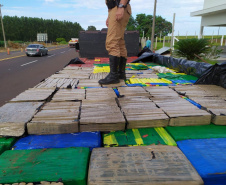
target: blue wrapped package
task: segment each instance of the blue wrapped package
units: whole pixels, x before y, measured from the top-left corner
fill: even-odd
[[[25,150],[34,149],[53,148],[58,148],[79,147],[89,147],[91,151],[92,149],[97,147],[101,147],[102,142],[101,140],[101,136],[100,132],[83,132],[79,133],[64,134],[46,135],[30,135],[26,137],[22,138],[16,142],[16,143],[13,147],[14,150]]]
[[[120,97],[120,91],[119,93],[118,89],[115,88],[113,89],[115,93],[117,96],[118,97]]]
[[[205,185],[225,185],[226,183],[226,154],[225,156],[226,150],[226,138],[215,138],[213,139],[196,139],[179,141],[177,142],[178,146],[190,161],[192,164],[196,169],[199,174],[203,179]]]

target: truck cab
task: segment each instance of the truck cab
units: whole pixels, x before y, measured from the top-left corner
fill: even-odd
[[[71,38],[71,40],[69,42],[69,47],[74,48],[75,48],[76,43],[78,43],[78,38]]]

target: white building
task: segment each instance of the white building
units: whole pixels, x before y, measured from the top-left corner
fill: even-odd
[[[212,26],[217,27],[226,27],[226,0],[204,0],[204,5],[203,10],[196,11],[191,13],[191,16],[200,16],[202,17],[201,22],[201,26],[200,33],[199,37],[201,38],[203,34],[204,27],[208,27]]]

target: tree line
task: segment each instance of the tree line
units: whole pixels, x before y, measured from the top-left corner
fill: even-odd
[[[17,41],[21,41],[28,42],[37,40],[37,33],[48,33],[48,41],[55,42],[57,38],[64,38],[67,42],[72,38],[79,38],[79,32],[84,30],[79,23],[76,22],[62,21],[50,19],[35,18],[27,17],[8,16],[4,16],[3,18],[6,40]],[[132,15],[130,18],[126,30],[131,31],[135,31],[135,30],[139,31],[141,38],[143,35],[143,31],[145,37],[151,37],[153,16],[144,14],[137,14],[135,19]],[[159,36],[161,31],[162,36],[168,35],[172,30],[172,24],[160,16],[156,16],[156,20],[155,33]],[[94,31],[96,30],[95,26],[89,26],[87,30]],[[2,28],[0,26],[0,40],[3,40]]]
[[[140,35],[140,37],[142,37],[144,31],[144,37],[149,37],[151,38],[152,31],[152,27],[153,17],[152,15],[141,14],[137,14],[135,19],[132,15],[130,18],[126,28],[127,31],[139,31]],[[172,32],[172,23],[167,21],[165,19],[160,16],[156,16],[155,25],[155,34],[159,37],[161,32],[162,37],[163,36],[167,36],[170,33]],[[87,31],[96,31],[96,27],[94,26],[88,26]]]
[[[144,33],[144,37],[149,37],[151,38],[152,31],[152,27],[153,17],[152,15],[141,14],[137,14],[135,19],[133,16],[130,17],[129,22],[126,29],[129,31],[133,31],[135,30],[139,31],[141,38],[143,35],[143,31]],[[163,18],[160,16],[156,16],[155,25],[155,35],[156,33],[159,38],[161,32],[162,37],[163,36],[165,36],[172,32],[172,23],[167,21]]]
[[[75,22],[75,23],[67,21],[62,21],[50,19],[35,18],[27,17],[8,16],[4,16],[3,19],[6,40],[17,41],[25,41],[23,42],[32,41],[36,41],[37,39],[37,33],[47,33],[48,35],[48,41],[56,42],[57,37],[58,38],[65,38],[66,41],[69,41],[71,38],[78,37],[80,31],[84,30],[79,23]],[[2,28],[0,28],[0,40],[3,40]]]

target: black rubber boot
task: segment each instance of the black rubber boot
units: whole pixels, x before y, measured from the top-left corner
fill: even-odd
[[[124,57],[120,57],[119,70],[119,79],[121,79],[126,80],[126,75],[125,71],[127,59]]]
[[[109,55],[110,63],[109,61],[110,67],[110,73],[103,79],[99,80],[99,83],[102,84],[115,84],[120,82],[119,80],[118,69],[120,57],[113,56]]]

